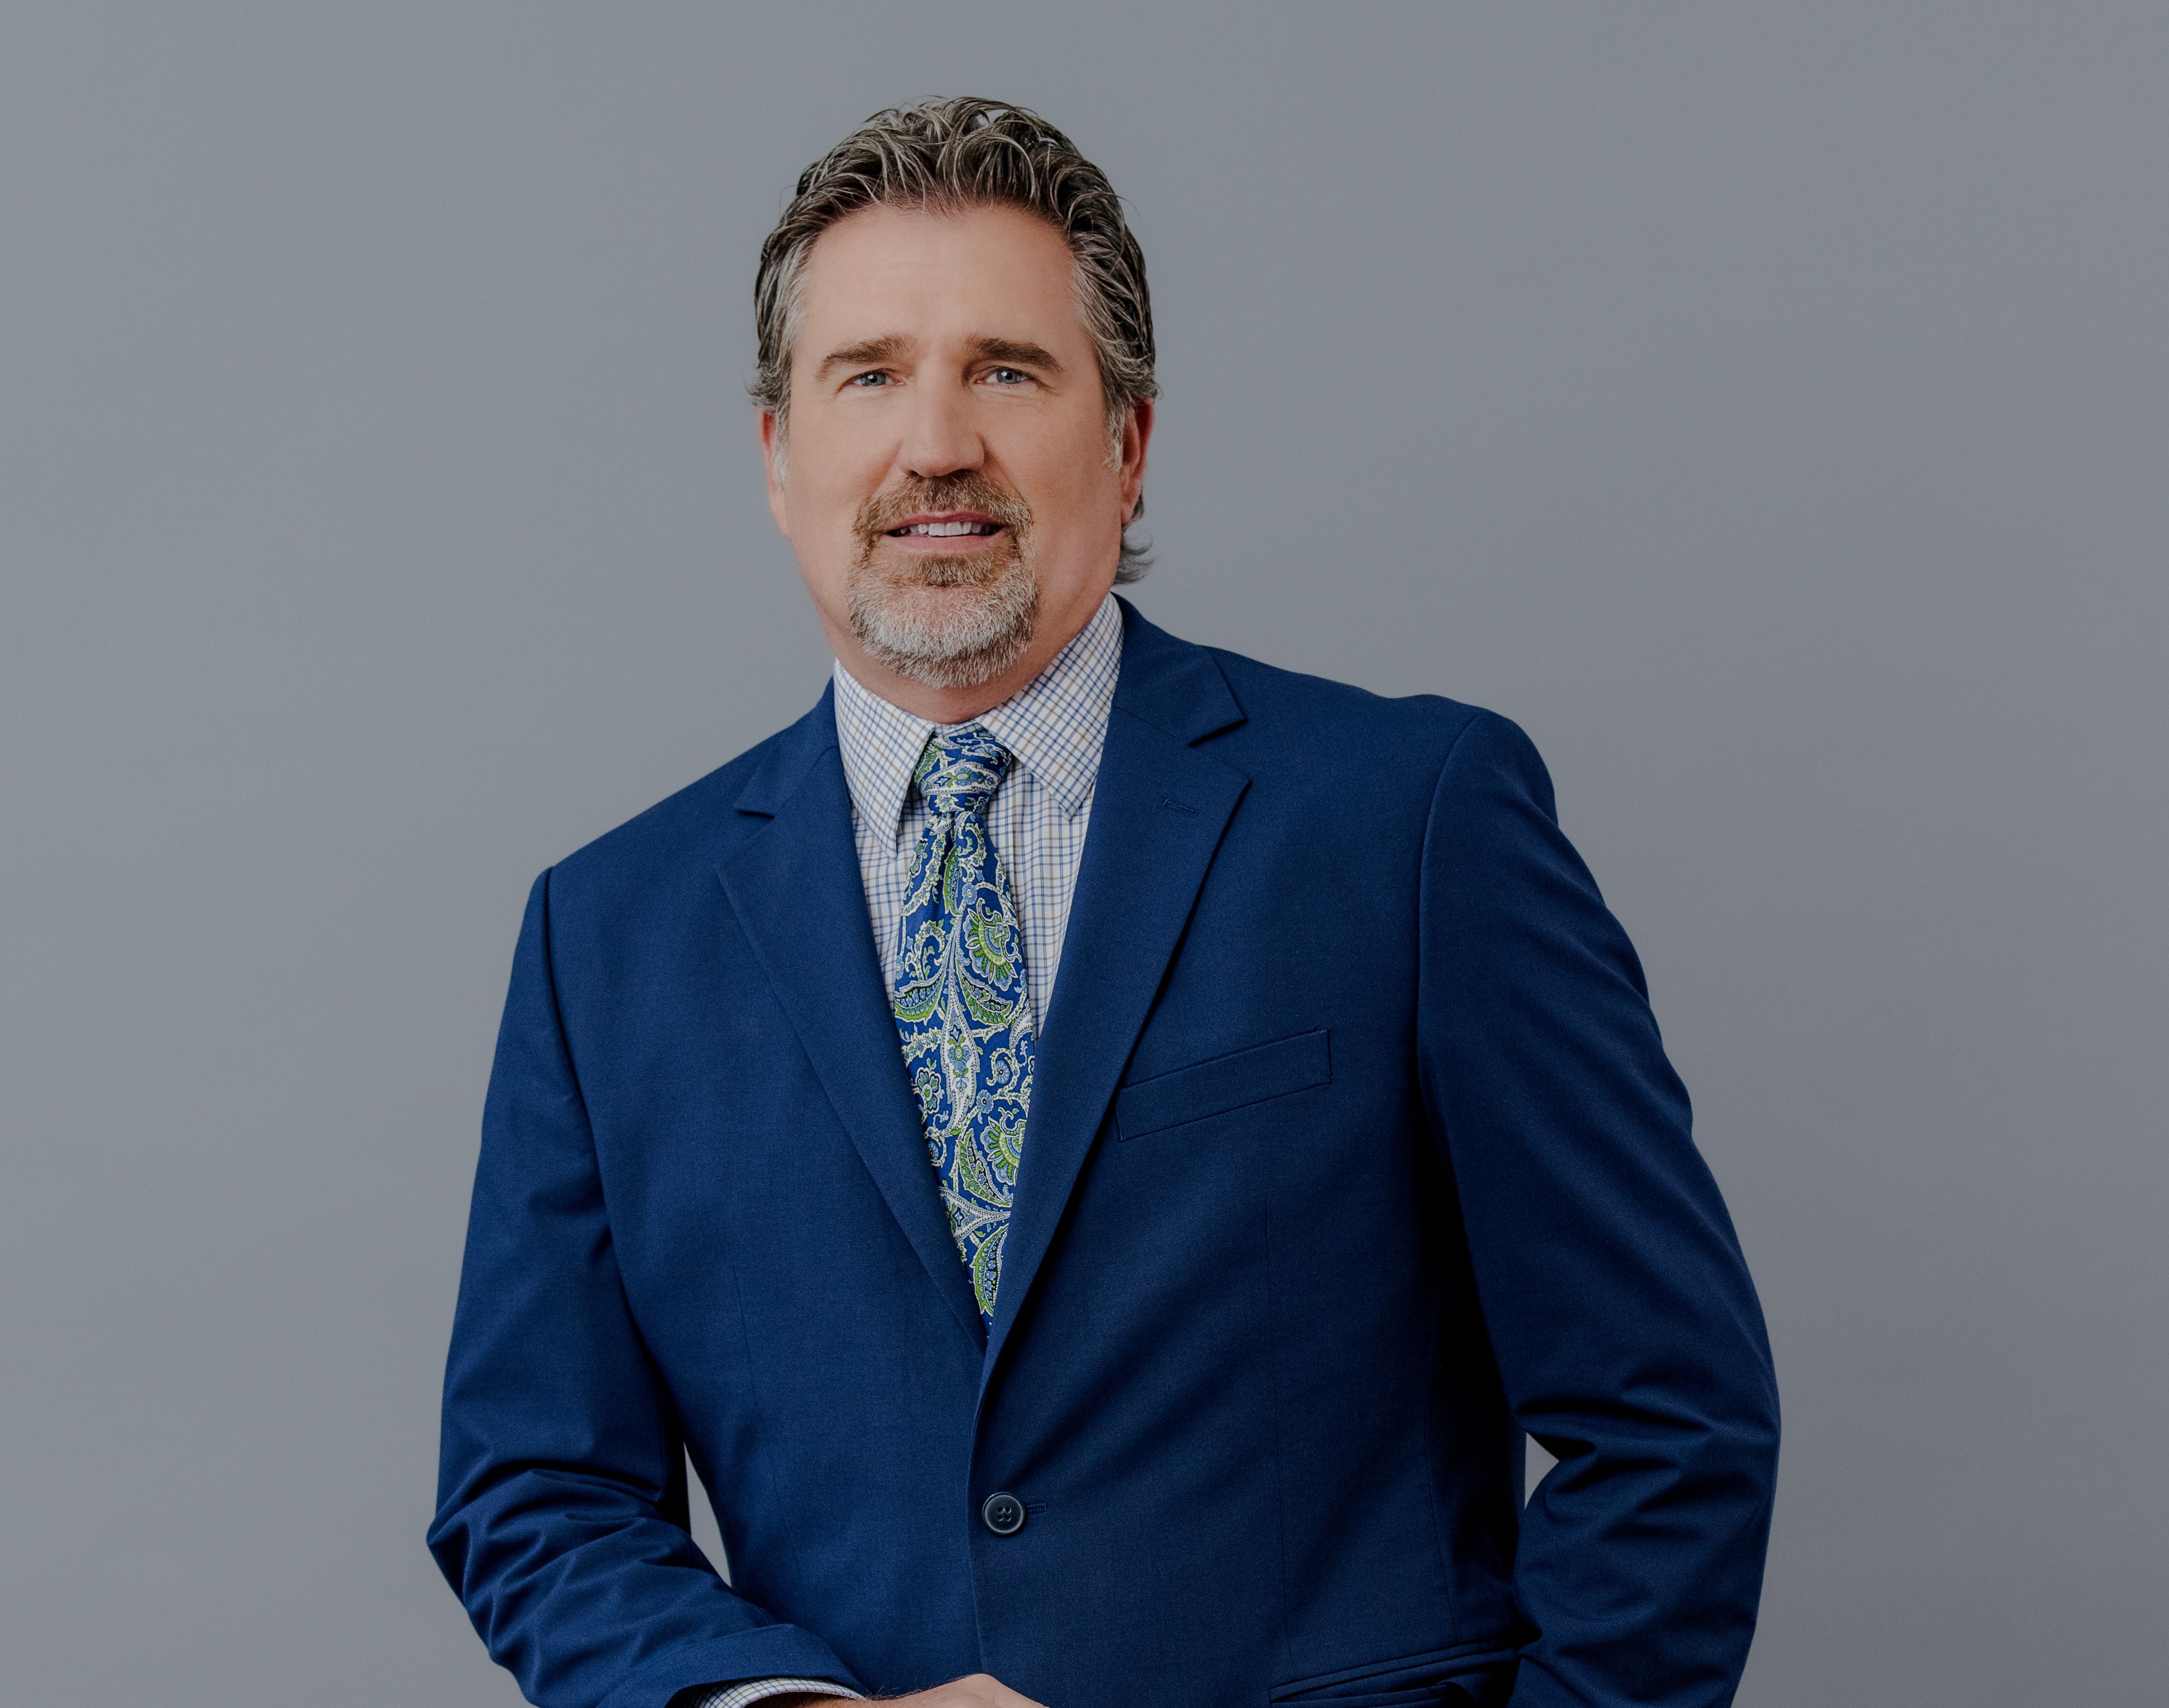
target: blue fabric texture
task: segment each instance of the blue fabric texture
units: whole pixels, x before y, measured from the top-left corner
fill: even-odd
[[[1394,1708],[1467,1698],[1524,1708],[1699,1707],[1729,1700],[1754,1627],[1778,1440],[1775,1382],[1754,1290],[1660,1042],[1634,953],[1560,827],[1543,763],[1512,723],[1449,700],[1386,700],[1171,639],[1125,606],[1123,656],[1058,979],[1043,1024],[991,1320],[960,1263],[871,936],[830,705],[549,870],[530,896],[490,1085],[445,1388],[434,1555],[493,1652],[544,1708],[660,1708],[687,1685],[796,1675],[893,1695],[982,1669],[1058,1707]],[[712,1495],[735,1581],[721,1581],[686,1532],[686,1454]],[[1524,1430],[1559,1460],[1524,1509],[1518,1482]],[[996,1535],[979,1514],[997,1490],[1024,1503],[1023,1527]]]

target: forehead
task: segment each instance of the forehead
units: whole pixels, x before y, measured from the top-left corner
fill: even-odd
[[[839,343],[898,334],[924,343],[947,338],[1005,337],[1037,342],[1064,356],[1060,344],[1089,343],[1074,294],[1074,258],[1058,231],[1033,214],[1004,205],[937,213],[876,205],[848,215],[820,235],[809,254],[802,286],[799,353],[815,359]]]

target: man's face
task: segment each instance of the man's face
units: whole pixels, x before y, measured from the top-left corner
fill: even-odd
[[[877,689],[896,678],[949,694],[1021,686],[1086,620],[1112,584],[1123,527],[1141,489],[1150,406],[1134,410],[1112,452],[1093,344],[1077,311],[1072,257],[1060,235],[1039,218],[1010,207],[945,214],[870,208],[842,219],[818,239],[807,262],[791,370],[785,478],[778,482],[776,422],[763,416],[771,503],[839,656]]]

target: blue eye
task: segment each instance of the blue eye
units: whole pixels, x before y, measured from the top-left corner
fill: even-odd
[[[1030,376],[1014,368],[1002,367],[989,371],[989,378],[999,384],[1006,386],[1028,382]]]
[[[868,389],[887,385],[890,381],[890,377],[887,373],[877,370],[855,375],[847,382],[849,386],[863,389]]]

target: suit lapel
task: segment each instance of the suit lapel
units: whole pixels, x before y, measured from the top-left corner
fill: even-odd
[[[831,1102],[886,1202],[936,1286],[976,1346],[983,1344],[983,1325],[946,1220],[874,950],[852,832],[849,791],[834,741],[833,703],[826,695],[816,710],[779,742],[738,801],[738,811],[771,819],[716,868],[734,913]]]
[[[1243,714],[1208,653],[1157,631],[1124,602],[1125,649],[1052,1005],[1035,1059],[1032,1106],[1003,1257],[1001,1279],[985,1369],[990,1373],[1046,1254],[1228,823],[1250,780],[1191,743],[1242,721]]]

